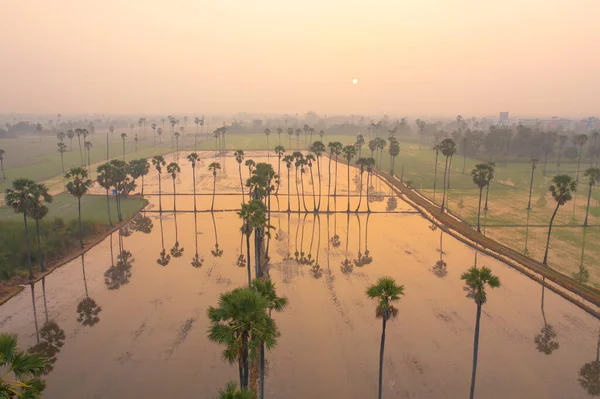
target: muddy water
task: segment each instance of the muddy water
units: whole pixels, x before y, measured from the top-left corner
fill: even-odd
[[[363,292],[382,275],[390,275],[406,287],[398,318],[388,324],[384,369],[384,395],[388,397],[427,398],[467,397],[471,373],[476,304],[466,297],[459,275],[475,263],[491,267],[504,286],[490,292],[482,314],[476,396],[482,398],[589,398],[587,391],[579,382],[581,367],[597,359],[598,320],[500,262],[482,255],[442,233],[416,214],[305,214],[272,212],[272,223],[276,229],[270,244],[271,265],[269,273],[280,294],[288,296],[290,308],[275,317],[282,333],[277,347],[267,355],[268,369],[266,398],[362,398],[376,395],[381,322],[375,318],[375,304]],[[49,377],[45,398],[120,398],[147,397],[212,398],[227,381],[237,379],[237,368],[221,361],[221,348],[207,339],[206,307],[216,304],[220,293],[246,284],[247,271],[238,265],[240,255],[247,256],[241,244],[240,222],[235,212],[201,213],[149,213],[120,235],[115,233],[82,257],[60,268],[32,288],[28,288],[0,308],[1,331],[18,333],[22,344],[32,345],[48,336],[42,332],[46,321],[54,321],[66,336]],[[217,190],[235,190],[235,174],[230,171]],[[348,198],[331,199],[331,210],[346,210]],[[212,177],[205,170],[197,176],[204,192]],[[239,198],[216,199],[222,207],[239,205]],[[273,209],[287,209],[286,195],[272,202]],[[177,188],[189,192],[187,175],[182,173]],[[385,210],[387,200],[371,202],[373,209]],[[411,209],[398,200],[398,209]],[[149,188],[158,183],[149,179]]]

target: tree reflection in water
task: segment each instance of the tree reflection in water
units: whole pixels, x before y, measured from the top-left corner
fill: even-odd
[[[83,277],[85,292],[85,297],[79,303],[77,307],[77,315],[78,313],[77,321],[84,326],[93,326],[98,323],[100,319],[98,315],[102,309],[93,299],[89,297],[87,284],[85,270],[85,262],[84,260],[85,254],[82,254],[81,257],[82,265]]]
[[[586,243],[587,227],[583,227],[583,237],[581,255],[579,268],[577,272],[572,273],[574,278],[579,281],[586,284],[589,280],[590,274],[588,269],[584,265],[584,259]]]
[[[211,212],[211,215],[213,224],[215,241],[215,248],[211,250],[211,253],[213,257],[221,257],[223,254],[223,250],[219,248],[218,237],[216,221],[214,216],[214,212]]]
[[[198,249],[198,240],[197,219],[197,215],[195,211],[194,214],[194,227],[195,249],[195,254],[191,262],[191,265],[196,268],[198,268],[202,266],[204,261],[204,258],[199,256]]]
[[[131,230],[147,234],[151,233],[153,226],[152,220],[148,217],[139,214],[134,217],[130,223]]]
[[[128,284],[132,274],[131,271],[133,259],[132,260],[132,255],[129,251],[123,250],[117,257],[117,263],[109,268],[104,274],[104,278],[105,284],[109,290],[115,290],[121,288],[122,285]]]
[[[334,197],[334,210],[333,208],[334,214],[334,235],[331,237],[330,242],[331,240],[331,245],[335,248],[339,247],[341,244],[340,238],[338,234],[337,233],[337,197]]]
[[[347,275],[352,273],[353,271],[353,265],[351,261],[349,260],[348,245],[349,238],[350,222],[350,215],[348,212],[347,217],[346,242],[345,254],[345,258],[341,263],[341,268],[340,268],[343,274]]]
[[[600,332],[599,330],[596,352],[596,357],[594,361],[584,364],[579,371],[579,382],[583,388],[587,391],[587,393],[593,396],[600,396]]]
[[[317,212],[315,215],[316,219],[318,222],[318,230],[317,228],[318,236],[317,247],[315,260],[313,265],[312,266],[311,270],[314,278],[318,279],[318,278],[322,277],[322,273],[323,273],[322,269],[319,263],[319,258],[321,242],[321,225],[320,216]],[[315,223],[315,221],[312,222]]]
[[[43,374],[47,374],[52,371],[53,366],[57,359],[57,355],[63,346],[66,338],[66,335],[64,331],[55,321],[51,320],[46,322],[42,327],[40,331],[41,341],[29,349],[29,353],[36,353],[42,355],[48,359],[48,366],[44,369]]]
[[[542,281],[541,309],[542,314],[543,318],[543,325],[540,332],[534,339],[536,345],[536,349],[544,354],[549,355],[554,351],[559,348],[559,343],[554,340],[557,335],[554,330],[552,325],[548,324],[546,317],[544,304],[545,298],[545,276]]]
[[[182,256],[184,251],[184,247],[180,247],[180,245],[178,239],[178,231],[177,216],[177,212],[174,212],[175,235],[175,243],[173,247],[170,250],[171,255],[175,258],[181,257]]]
[[[443,231],[444,230],[440,229],[440,249],[439,247],[440,258],[435,264],[432,269],[432,271],[437,277],[442,278],[447,275],[447,263],[443,259],[444,252],[443,249]],[[430,229],[434,230],[438,228],[433,224],[433,229],[430,225]],[[477,254],[477,250],[475,253],[475,263],[476,265]]]
[[[162,250],[161,251],[158,260],[157,258],[157,263],[162,266],[166,266],[170,263],[171,257],[166,251],[164,244],[164,239],[163,222],[162,213],[160,213],[159,216],[160,227],[161,237],[161,246]]]

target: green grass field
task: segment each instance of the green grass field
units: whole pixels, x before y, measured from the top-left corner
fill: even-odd
[[[49,210],[47,218],[62,218],[67,222],[71,220],[77,220],[78,216],[78,206],[77,199],[71,195],[66,193],[62,193],[54,196],[52,203],[48,204]],[[106,201],[106,197],[101,195],[85,195],[82,199],[82,219],[107,225],[109,225]],[[139,211],[147,203],[145,199],[136,196],[126,198],[121,200],[122,214],[123,218],[129,218]],[[0,221],[21,221],[23,218],[22,214],[17,214],[10,208],[2,207],[0,210]],[[113,222],[117,222],[115,198],[111,198],[111,216]]]

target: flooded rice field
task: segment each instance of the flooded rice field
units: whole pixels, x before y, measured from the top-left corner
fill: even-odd
[[[287,169],[282,165],[283,176],[279,195],[271,199],[273,233],[269,245],[269,274],[279,293],[289,299],[290,307],[274,316],[282,335],[276,348],[267,354],[266,398],[364,398],[376,395],[381,321],[375,318],[375,301],[366,298],[365,289],[386,274],[405,286],[397,318],[388,323],[384,368],[384,398],[444,398],[467,397],[470,385],[476,305],[466,297],[460,275],[474,264],[489,266],[502,282],[502,287],[490,291],[482,313],[476,398],[584,398],[599,394],[600,377],[598,320],[564,299],[498,261],[484,255],[441,232],[374,178],[369,200],[358,197],[356,169],[350,171],[351,209],[367,210],[367,203],[374,213],[347,214],[348,198],[347,167],[338,164],[337,197],[327,200],[328,159],[321,160],[321,212],[329,205],[332,214],[288,212]],[[212,398],[229,380],[237,380],[237,367],[221,360],[222,348],[208,340],[207,308],[217,303],[219,294],[247,283],[240,219],[234,211],[241,202],[238,165],[232,157],[220,157],[223,169],[217,174],[215,212],[210,212],[214,179],[207,166],[214,158],[206,158],[196,171],[197,209],[204,211],[193,214],[194,198],[190,195],[178,195],[173,213],[173,180],[166,173],[161,176],[163,214],[158,213],[158,179],[153,169],[144,184],[151,205],[128,226],[0,306],[0,329],[19,334],[21,344],[33,345],[41,341],[61,342],[44,396],[48,398]],[[193,193],[192,169],[180,153],[181,175],[174,180],[177,194]],[[310,173],[304,173],[305,201],[309,212],[318,201],[318,173],[313,165],[314,183],[310,184]],[[291,180],[290,208],[305,210]],[[246,178],[249,170],[242,163],[242,172]],[[249,154],[256,162],[267,159]]]

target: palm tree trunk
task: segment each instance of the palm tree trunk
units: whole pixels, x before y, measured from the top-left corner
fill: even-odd
[[[317,207],[317,212],[320,210],[322,190],[321,187],[321,181],[320,162],[320,157],[317,157],[318,178],[319,186],[319,199]]]
[[[81,199],[82,198],[78,197],[78,212],[79,226],[79,230],[80,246],[82,250],[84,248],[83,243],[82,229],[81,220]]]
[[[370,179],[372,182],[372,172],[368,172],[367,177],[367,186],[366,194],[367,210],[369,214],[371,212],[369,200],[369,195]]]
[[[329,155],[328,170],[328,183],[327,202],[327,212],[331,211],[330,210],[330,197],[329,199],[330,193],[331,173],[331,163],[333,155],[331,154]]]
[[[144,193],[144,176],[142,173],[141,177],[142,181],[142,185],[141,194],[143,197]]]
[[[248,339],[247,332],[242,332],[242,359],[243,375],[243,379],[241,389],[247,389],[248,387],[249,368],[248,359]]]
[[[38,256],[40,264],[40,268],[42,273],[45,272],[41,248],[40,232],[39,227],[39,221],[36,217],[36,220],[35,218],[36,226],[37,244]]]
[[[448,157],[446,157],[445,167],[444,171],[443,190],[443,195],[441,207],[441,210],[443,213],[444,209],[445,200],[446,188],[446,177],[448,165]]]
[[[107,207],[108,218],[110,226],[114,226],[113,225],[111,217],[110,208],[110,203],[109,190],[110,189],[106,188]]]
[[[532,192],[533,182],[535,166],[532,162],[532,167],[530,183],[530,190],[529,194],[528,205],[527,210],[531,210],[531,200]]]
[[[347,165],[348,169],[347,176],[348,189],[347,202],[347,212],[350,212],[350,159],[348,159],[348,163]]]
[[[195,170],[195,165],[193,168],[193,186],[194,204],[194,212],[198,211],[197,210],[196,201],[196,187]]]
[[[251,272],[250,255],[251,257],[250,250],[250,235],[246,233],[246,239],[247,259],[247,264],[248,282],[249,287],[251,284]],[[247,227],[249,232],[250,227],[248,226]]]
[[[492,181],[488,182],[486,189],[486,196],[484,210],[486,211],[488,210],[488,206],[489,190],[491,183],[491,182]]]
[[[316,196],[314,184],[314,178],[313,174],[312,167],[310,167],[310,172],[312,189],[313,205],[313,212],[316,212],[317,208],[316,200]]]
[[[334,185],[334,197],[338,196],[337,195],[337,180],[338,162],[338,157],[336,154],[335,161],[335,168]]]
[[[584,222],[584,227],[587,227],[588,223],[588,216],[590,204],[591,197],[593,185],[591,184],[589,184],[589,190],[587,203],[586,210],[586,214]]]
[[[122,149],[123,157],[123,161],[125,161],[125,140],[123,137]]]
[[[245,197],[243,183],[241,168],[241,163],[239,163],[238,166],[239,171],[240,181],[242,196],[242,203],[245,203]]]
[[[549,245],[551,233],[553,222],[554,219],[560,206],[560,202],[559,204],[558,202],[549,224],[549,227],[545,252],[543,263],[545,265],[547,265],[547,260],[549,248]]]
[[[305,201],[304,183],[303,180],[303,173],[301,173],[300,176],[301,176],[301,180],[302,196],[302,200],[303,206],[305,210],[305,212],[308,212],[307,207]]]
[[[480,191],[478,207],[478,211],[477,226],[477,231],[481,233],[480,224],[481,204],[482,200],[482,193],[483,187],[480,187]]]
[[[281,157],[282,156],[278,155],[278,169],[277,174],[279,177],[276,190],[275,195],[277,195],[279,190],[281,177],[280,170],[281,161]]]
[[[269,137],[267,134],[266,138],[267,144],[267,150],[268,160],[270,157],[270,153],[269,149],[270,151],[269,141]]]
[[[382,383],[383,363],[385,343],[386,321],[385,316],[382,320],[382,331],[380,347],[379,371],[378,397],[378,399],[381,399],[382,395]]]
[[[216,169],[213,173],[214,180],[213,183],[213,195],[211,207],[211,213],[214,209],[214,203],[216,191]]]
[[[360,177],[360,187],[359,198],[359,202],[357,207],[355,211],[356,212],[358,212],[362,201],[362,197],[363,177],[363,173],[361,170]]]
[[[289,212],[291,211],[290,204],[290,168],[286,168],[288,169],[287,175],[288,179],[288,185],[287,189],[288,191],[287,195],[288,203],[288,207],[287,211]]]
[[[300,213],[300,195],[298,187],[297,177],[298,173],[298,169],[296,167],[295,172],[295,184],[297,195],[296,194],[297,199],[297,203],[298,207],[297,212]]]
[[[62,151],[60,154],[61,158],[61,162],[62,172],[65,173],[64,166],[64,155]],[[3,162],[4,161],[0,160],[0,164],[2,167],[3,180],[4,179],[5,179],[4,171],[3,166]]]
[[[174,211],[176,211],[176,191],[175,178],[171,179],[173,180],[173,189],[174,205]]]
[[[481,304],[477,303],[477,307],[476,322],[474,338],[473,364],[471,385],[470,390],[470,399],[474,398],[475,383],[477,366],[478,350],[479,338],[480,326],[481,308]]]
[[[160,171],[158,174],[159,192],[159,212],[162,212],[162,208],[161,193],[161,182]]]
[[[576,182],[578,182],[580,166],[581,157],[582,153],[582,149],[583,143],[580,147],[578,159],[577,169],[576,176]]]
[[[81,139],[79,135],[78,137],[78,141],[80,156],[80,158],[82,166],[84,166],[83,153],[82,154]]]
[[[433,195],[435,199],[436,188],[437,176],[438,163],[438,159],[439,151],[436,150],[436,154],[434,170]]]

